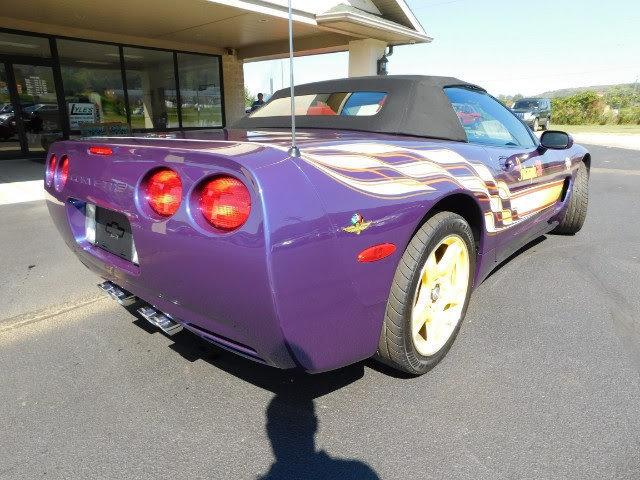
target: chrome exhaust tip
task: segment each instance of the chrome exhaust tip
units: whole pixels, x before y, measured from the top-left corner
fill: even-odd
[[[138,309],[137,312],[146,320],[153,325],[159,328],[169,336],[175,335],[183,329],[183,326],[175,321],[170,315],[161,312],[150,306],[145,306]]]
[[[129,306],[133,304],[137,301],[137,297],[132,294],[126,290],[122,289],[110,281],[106,281],[98,285],[99,288],[115,301],[124,306]]]

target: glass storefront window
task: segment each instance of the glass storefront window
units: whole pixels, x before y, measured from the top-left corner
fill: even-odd
[[[21,119],[28,146],[29,152],[46,151],[50,143],[62,137],[62,131],[59,111],[55,89],[55,81],[52,67],[35,65],[14,64],[13,68],[21,113]]]
[[[21,148],[18,128],[15,116],[14,107],[9,90],[9,82],[7,73],[4,64],[0,63],[0,153],[17,151]]]
[[[177,107],[176,88],[173,53],[168,51],[124,47],[123,52],[126,71],[127,91],[131,116],[131,127],[135,129],[154,129],[159,130],[179,127]]]
[[[195,54],[177,53],[180,89],[182,120],[182,127],[222,127],[222,117],[219,58]]]
[[[0,156],[19,151],[24,154],[46,150],[49,144],[59,138],[93,135],[130,135],[132,131],[160,131],[184,128],[220,128],[223,124],[223,108],[221,86],[221,60],[219,56],[114,44],[106,44],[87,40],[41,36],[27,32],[0,32],[0,107]]]
[[[42,37],[23,35],[0,32],[0,54],[47,58],[51,57],[49,38]]]
[[[66,107],[72,132],[106,124],[114,125],[123,124],[128,128],[123,90],[122,77],[119,49],[117,46],[70,40],[58,40],[57,44],[60,61]]]

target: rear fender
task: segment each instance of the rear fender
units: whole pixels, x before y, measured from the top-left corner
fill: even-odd
[[[255,350],[255,356],[268,363],[282,367],[294,366],[282,340],[281,331],[275,311],[267,255],[267,235],[264,218],[259,171],[254,165],[265,166],[282,161],[286,154],[277,150],[251,145],[241,154],[236,147],[232,157],[221,153],[235,145],[226,142],[218,149],[187,150],[154,146],[111,144],[114,155],[107,157],[87,154],[88,142],[59,142],[52,147],[52,152],[59,156],[66,154],[70,159],[70,175],[65,187],[60,193],[47,186],[48,206],[57,228],[82,262],[99,275],[114,282],[147,302],[203,331],[209,332]],[[249,188],[252,204],[249,220],[239,229],[232,232],[221,232],[207,227],[193,202],[195,190],[202,180],[221,174],[232,175],[242,180]],[[139,268],[85,242],[81,209],[85,201],[124,213],[129,219],[140,261]],[[183,185],[183,201],[177,213],[167,219],[158,218],[146,208],[144,196],[140,192],[140,183],[148,172],[160,166],[173,169],[180,175]]]

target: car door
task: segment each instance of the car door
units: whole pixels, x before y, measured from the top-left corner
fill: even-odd
[[[492,232],[496,237],[494,242],[497,261],[503,260],[529,241],[545,233],[553,227],[547,222],[553,213],[553,207],[561,197],[566,176],[562,152],[539,148],[539,142],[522,121],[498,101],[483,91],[459,87],[450,87],[445,90],[456,111],[459,105],[472,108],[481,115],[475,123],[461,122],[470,143],[480,144],[488,153],[491,160],[489,167],[494,177],[496,193],[492,199],[492,208],[495,219]]]

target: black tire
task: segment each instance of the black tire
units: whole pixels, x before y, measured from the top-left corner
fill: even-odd
[[[534,120],[534,124],[533,122],[532,128],[533,132],[535,132],[539,130],[539,119],[537,118],[535,119]]]
[[[455,340],[467,310],[476,265],[476,248],[472,230],[464,218],[451,212],[441,212],[432,216],[418,231],[411,240],[400,261],[394,277],[387,305],[376,359],[398,370],[414,375],[423,375],[441,361]],[[441,349],[431,356],[422,356],[415,347],[411,332],[411,314],[418,281],[423,267],[428,257],[444,238],[453,234],[462,238],[467,246],[469,257],[469,282],[460,319],[448,340]]]
[[[568,206],[562,219],[552,232],[556,234],[572,235],[581,230],[587,215],[589,190],[589,172],[587,167],[583,162],[578,167],[570,196],[568,200]]]
[[[550,117],[547,117],[547,118],[543,126],[542,125],[542,130],[545,131],[549,129],[550,125]]]

